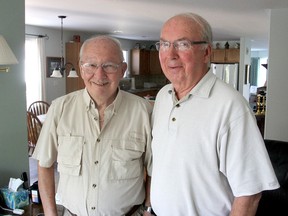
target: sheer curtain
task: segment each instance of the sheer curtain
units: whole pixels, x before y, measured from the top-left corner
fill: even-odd
[[[45,100],[45,59],[44,55],[45,51],[45,46],[44,42],[45,38],[32,37],[26,36],[25,45],[25,71],[26,93],[26,99],[27,109],[31,103],[38,100]]]

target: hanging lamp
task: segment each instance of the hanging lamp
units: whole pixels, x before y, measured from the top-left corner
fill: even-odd
[[[67,77],[71,78],[75,78],[80,77],[77,75],[77,71],[75,69],[74,65],[71,63],[70,62],[64,63],[64,50],[63,33],[63,19],[64,19],[67,17],[63,15],[60,15],[57,17],[61,19],[61,61],[60,65],[57,66],[53,71],[51,76],[50,77],[58,78],[62,78],[65,73],[66,70],[68,65],[70,65],[71,70],[69,70],[69,73]]]

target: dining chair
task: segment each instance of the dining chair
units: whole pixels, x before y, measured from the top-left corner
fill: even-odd
[[[37,116],[40,115],[46,114],[50,106],[51,105],[47,102],[43,101],[37,101],[33,102],[28,108],[28,111],[31,112]]]
[[[27,123],[28,141],[28,154],[30,157],[33,153],[36,146],[36,144],[38,140],[39,135],[42,127],[42,124],[35,114],[31,112],[27,111]]]

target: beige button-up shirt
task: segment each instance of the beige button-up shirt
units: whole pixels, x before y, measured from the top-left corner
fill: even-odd
[[[144,176],[144,169],[146,166],[149,177],[151,174],[151,133],[150,116],[153,109],[147,100],[120,90],[114,102],[105,109],[105,124],[101,132],[99,124],[99,114],[86,89],[71,93],[56,100],[51,104],[36,147],[32,158],[39,160],[40,166],[47,167],[51,167],[56,160],[60,174],[58,189],[57,194],[60,198],[63,205],[75,214],[83,216],[88,215],[103,216],[101,215],[118,216],[123,215],[129,211],[132,206],[142,203],[145,199]]]

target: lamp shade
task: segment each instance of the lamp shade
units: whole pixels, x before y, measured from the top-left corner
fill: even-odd
[[[73,78],[77,78],[78,76],[76,71],[73,67],[71,71],[70,71],[68,76],[66,77]]]
[[[1,34],[0,37],[0,65],[6,65],[17,64],[18,62],[14,54],[7,43],[5,39]]]
[[[50,77],[58,78],[62,78],[62,75],[59,68],[55,68],[57,69],[54,69],[51,76]]]

